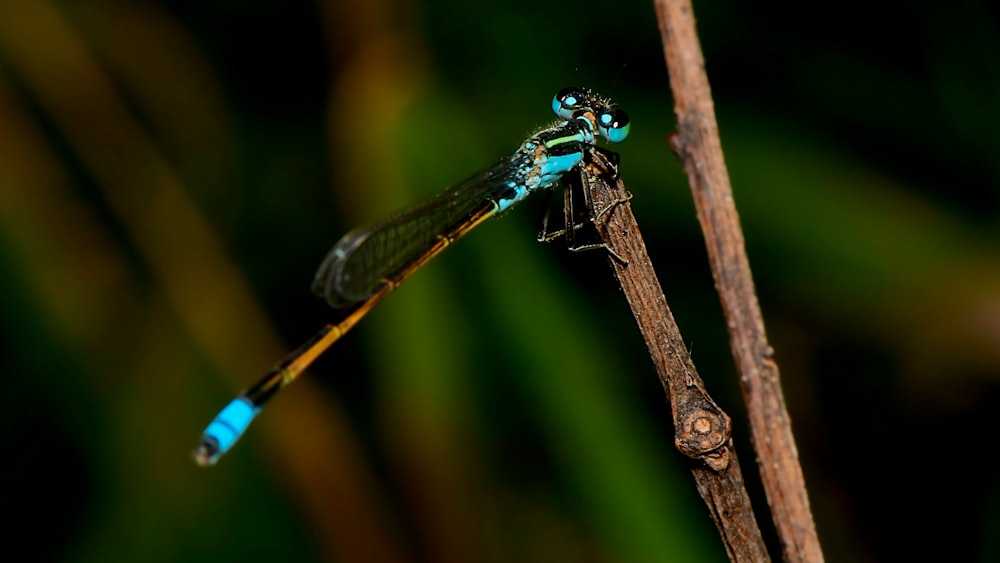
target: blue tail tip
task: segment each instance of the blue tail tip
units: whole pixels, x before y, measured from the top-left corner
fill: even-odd
[[[222,455],[226,453],[241,436],[260,410],[247,398],[241,395],[227,405],[206,428],[198,445],[193,452],[194,461],[202,466],[213,466]]]
[[[203,436],[199,443],[192,454],[195,462],[200,466],[205,467],[213,467],[221,456],[222,452],[219,447],[216,439],[210,436]]]

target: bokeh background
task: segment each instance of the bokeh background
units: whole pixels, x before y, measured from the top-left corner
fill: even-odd
[[[552,120],[548,101],[564,85],[586,85],[614,98],[633,118],[633,135],[619,147],[636,214],[678,322],[713,395],[734,417],[737,447],[772,545],[724,327],[685,180],[665,142],[675,123],[653,8],[649,2],[277,1],[195,1],[0,2],[0,336],[3,541],[45,561],[685,561],[723,561],[726,555],[673,442],[668,409],[638,332],[601,255],[535,243],[544,197],[481,227],[416,275],[272,404],[234,451],[210,471],[194,466],[188,452],[217,409],[335,315],[308,291],[314,268],[341,234],[464,178],[514,149],[523,137]],[[826,5],[718,0],[694,3],[726,153],[766,321],[782,374],[819,531],[829,560],[1000,560],[1000,482],[993,458],[1000,397],[1000,192],[1000,13],[987,2],[851,2]]]

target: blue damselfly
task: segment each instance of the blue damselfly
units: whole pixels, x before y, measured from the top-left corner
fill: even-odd
[[[378,303],[427,262],[456,240],[487,219],[505,212],[532,193],[553,188],[565,174],[584,164],[600,148],[595,144],[598,137],[617,144],[627,137],[630,127],[628,115],[609,101],[583,89],[566,87],[553,98],[552,107],[560,121],[527,137],[513,154],[500,160],[494,165],[422,202],[376,223],[348,232],[329,252],[315,276],[312,289],[333,307],[343,309],[339,320],[326,325],[305,344],[290,354],[263,378],[228,404],[206,428],[193,454],[199,465],[212,465],[230,449],[269,400],[279,391],[297,378],[315,359],[348,331]]]

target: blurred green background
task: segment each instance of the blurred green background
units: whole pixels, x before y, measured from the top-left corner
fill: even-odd
[[[0,3],[0,350],[6,406],[1,412],[3,539],[45,561],[225,561],[239,558],[308,561],[723,561],[726,555],[672,440],[669,411],[639,335],[600,252],[579,254],[534,242],[545,201],[533,202],[483,226],[418,273],[271,405],[244,440],[213,470],[201,470],[188,457],[200,431],[222,405],[335,315],[307,289],[316,265],[341,234],[455,182],[511,152],[532,129],[553,121],[548,101],[564,85],[585,85],[613,98],[633,117],[633,135],[619,147],[633,206],[679,324],[713,396],[732,414],[741,461],[772,544],[723,323],[685,180],[665,142],[675,123],[652,5],[646,2],[276,1],[6,2]],[[831,4],[821,16],[795,2],[694,3],[736,198],[766,321],[782,374],[821,539],[829,560],[1000,560],[1000,480],[991,459],[1000,391],[1000,192],[1000,12],[985,2],[936,3],[926,1]]]

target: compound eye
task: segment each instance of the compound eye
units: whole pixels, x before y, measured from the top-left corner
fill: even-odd
[[[568,87],[559,91],[555,96],[552,103],[552,108],[555,114],[563,119],[569,120],[577,110],[586,107],[589,98],[585,90],[575,87]]]
[[[603,112],[598,117],[598,124],[601,134],[609,141],[615,143],[621,142],[628,136],[630,129],[630,122],[629,117],[625,111],[617,109]]]

